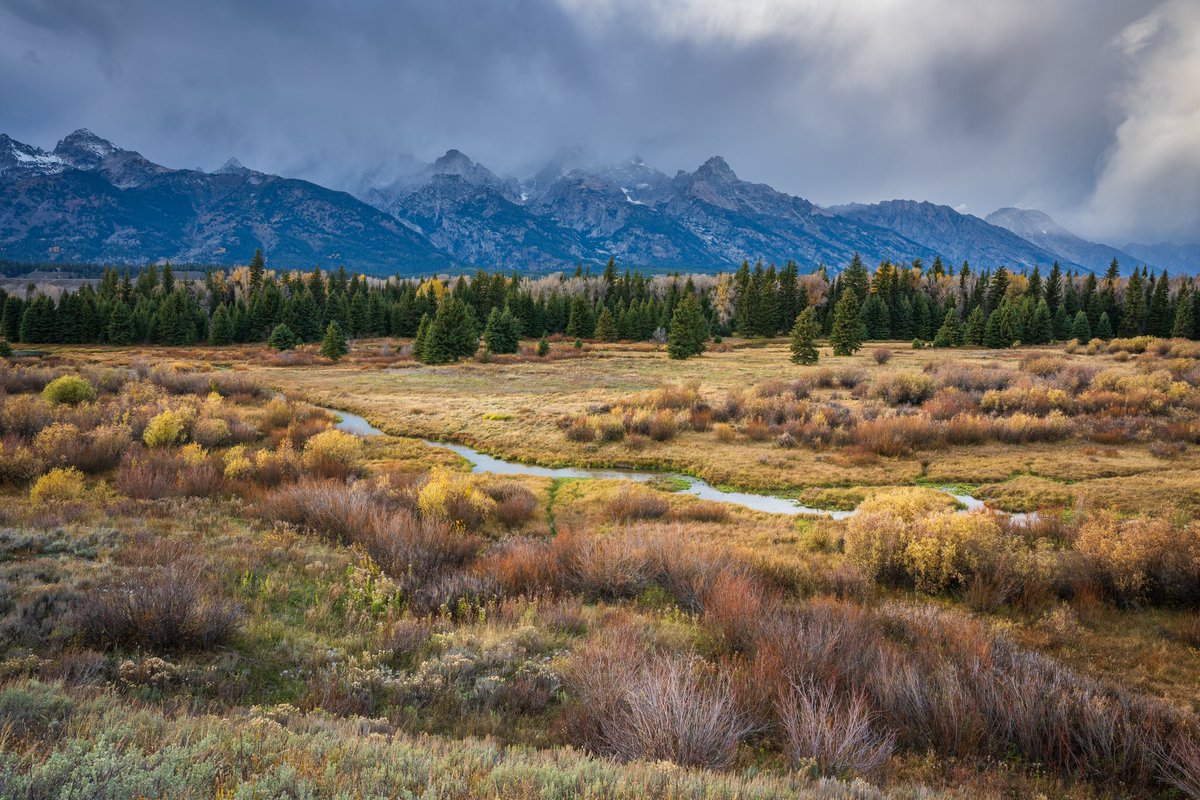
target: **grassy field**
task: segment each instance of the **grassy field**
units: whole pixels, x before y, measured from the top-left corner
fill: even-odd
[[[415,364],[395,342],[361,341],[341,363],[260,348],[54,348],[51,357],[2,366],[0,401],[0,796],[295,797],[299,796],[564,797],[1185,797],[1200,785],[1200,525],[1196,524],[1200,355],[1189,343],[1150,341],[990,352],[870,345],[856,356],[796,367],[782,342],[725,342],[700,358],[677,363],[653,346],[555,343],[548,359],[525,354],[434,368]],[[789,494],[816,506],[861,509],[847,521],[765,514],[673,493],[663,484],[468,475],[464,460],[419,438],[452,440],[512,459],[554,465],[618,465],[686,472],[720,485]],[[940,485],[963,487],[1001,510],[1041,512],[1024,528],[994,513],[956,513]],[[357,439],[329,430],[333,419],[316,406],[359,412],[390,435]]]

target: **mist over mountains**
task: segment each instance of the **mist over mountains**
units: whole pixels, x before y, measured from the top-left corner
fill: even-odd
[[[744,260],[783,263],[794,259],[803,271],[823,264],[836,271],[859,253],[869,262],[921,259],[1019,269],[1058,262],[1066,269],[1101,271],[1116,257],[1126,271],[1138,263],[1192,273],[1199,264],[1200,246],[1134,245],[1121,249],[1076,237],[1040,211],[1004,208],[982,219],[946,206],[909,200],[827,207],[743,179],[718,155],[691,170],[669,175],[636,158],[605,164],[581,151],[562,151],[526,179],[500,175],[453,148],[430,165],[409,159],[402,170],[383,181],[366,176],[349,192],[248,169],[233,159],[216,171],[168,168],[80,128],[47,151],[0,134],[0,257],[22,261],[141,263],[164,260],[225,265],[245,262],[258,246],[277,267],[344,266],[376,274],[413,274],[476,267],[548,272],[615,259],[622,265],[650,270],[714,271],[734,268]]]

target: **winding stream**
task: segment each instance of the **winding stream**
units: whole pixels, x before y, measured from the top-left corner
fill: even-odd
[[[779,496],[720,490],[700,478],[676,473],[615,469],[571,467],[550,468],[501,459],[485,454],[465,445],[427,440],[422,440],[426,445],[452,451],[470,463],[474,474],[520,475],[565,479],[621,479],[644,483],[664,477],[684,482],[686,487],[677,491],[707,500],[745,507],[753,510],[776,514],[822,516],[837,520],[852,517],[856,510],[838,510],[807,506],[793,499]],[[359,415],[335,409],[325,409],[340,420],[334,425],[337,429],[360,436],[387,435]],[[967,511],[987,509],[983,500],[946,488],[939,489],[956,500]],[[1013,520],[1023,524],[1035,519],[1036,511],[1026,514],[1010,514]]]

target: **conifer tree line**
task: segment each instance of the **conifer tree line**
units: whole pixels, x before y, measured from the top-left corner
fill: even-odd
[[[832,280],[824,267],[802,275],[793,261],[782,267],[742,264],[738,271],[715,276],[647,275],[617,268],[613,260],[599,273],[579,266],[574,274],[537,278],[482,271],[454,278],[378,279],[344,271],[276,272],[267,269],[260,252],[247,267],[205,273],[203,280],[178,281],[170,266],[150,266],[135,275],[108,267],[97,282],[53,295],[39,291],[0,293],[0,339],[21,343],[226,344],[270,341],[281,349],[324,339],[332,323],[343,337],[414,337],[414,354],[425,362],[442,363],[473,355],[481,345],[493,353],[515,353],[521,340],[560,334],[574,339],[671,341],[676,358],[699,354],[710,335],[761,337],[791,334],[801,313],[808,309],[803,336],[826,336],[839,353],[852,352],[865,340],[918,340],[940,346],[974,345],[992,347],[1144,334],[1200,339],[1200,307],[1195,280],[1140,268],[1122,278],[1115,260],[1104,276],[1064,271],[1057,265],[1018,272],[1001,267],[979,271],[968,265],[883,262],[871,272],[858,256]]]

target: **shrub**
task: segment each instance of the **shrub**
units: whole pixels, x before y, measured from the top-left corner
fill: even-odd
[[[34,480],[42,472],[42,465],[30,448],[24,446],[18,439],[9,441],[0,441],[0,485],[22,486]]]
[[[166,567],[159,570],[141,570],[126,581],[84,593],[71,619],[84,643],[106,649],[137,646],[160,652],[176,650],[206,650],[221,646],[231,639],[240,624],[241,612],[239,607],[207,591],[200,576],[200,567],[191,563]]]
[[[878,365],[883,366],[890,362],[894,355],[893,351],[889,348],[883,347],[875,349],[872,354],[873,359]]]
[[[575,730],[585,745],[600,753],[625,760],[665,760],[689,767],[721,768],[731,763],[742,740],[753,728],[736,707],[729,679],[693,656],[660,655],[621,664],[618,659],[633,654],[618,648],[601,655],[593,645],[577,657],[567,684],[579,700],[578,713],[581,719]]]
[[[54,423],[42,429],[34,438],[34,451],[48,466],[75,466],[83,444],[79,430],[75,425],[68,423]]]
[[[992,426],[992,435],[996,440],[1011,443],[1022,443],[1038,441],[1059,441],[1071,435],[1073,429],[1070,421],[1062,412],[1054,411],[1044,417],[1034,416],[1022,413],[1014,414],[1008,417],[996,419]]]
[[[896,456],[907,454],[915,447],[920,445],[929,446],[935,445],[940,432],[938,425],[922,415],[883,417],[858,423],[853,430],[854,441],[861,446],[879,455]]]
[[[54,468],[39,478],[30,491],[30,500],[38,504],[54,502],[68,502],[82,499],[86,490],[83,474],[77,469],[73,467],[66,468]]]
[[[674,438],[678,431],[675,414],[669,411],[660,411],[652,416],[650,420],[647,435],[655,441],[663,442]]]
[[[257,503],[257,512],[262,518],[289,522],[310,529],[331,540],[360,545],[383,570],[394,578],[422,580],[434,577],[443,570],[466,563],[479,548],[479,540],[451,527],[442,520],[421,518],[407,509],[390,508],[373,492],[359,483],[349,486],[331,481],[305,480],[270,491]]]
[[[618,521],[626,521],[638,519],[657,519],[666,515],[670,509],[670,503],[655,492],[627,487],[623,487],[607,504],[607,511],[612,518]]]
[[[1122,520],[1111,514],[1097,514],[1088,518],[1080,527],[1075,544],[1076,549],[1087,561],[1097,580],[1117,602],[1126,605],[1149,601],[1200,604],[1200,526],[1193,522],[1179,529],[1163,519],[1141,517]]]
[[[358,473],[362,449],[362,442],[357,436],[336,430],[327,430],[312,437],[305,443],[301,460],[304,467],[312,474],[322,477],[343,479]]]
[[[933,379],[923,372],[900,372],[886,373],[876,378],[871,387],[871,393],[890,405],[919,405],[932,396],[935,386]]]
[[[989,390],[983,396],[979,405],[984,411],[997,414],[1021,412],[1043,416],[1054,411],[1070,414],[1075,412],[1076,406],[1075,401],[1062,389],[1033,385],[1035,386],[1016,386],[1000,390]]]
[[[53,413],[48,403],[40,397],[30,396],[10,396],[5,398],[2,413],[0,413],[0,424],[4,433],[14,434],[30,438],[53,421]]]
[[[1066,363],[1063,359],[1048,355],[1032,354],[1021,359],[1021,367],[1024,372],[1041,377],[1052,377],[1065,367]]]
[[[150,421],[143,432],[142,439],[149,448],[163,448],[176,446],[186,441],[191,425],[192,419],[189,413],[183,410],[167,409],[154,416]]]
[[[596,432],[589,419],[585,416],[580,416],[570,421],[565,433],[567,439],[574,442],[584,443],[593,442],[596,437]]]
[[[729,509],[727,505],[721,502],[704,500],[695,500],[697,501],[683,503],[673,511],[673,518],[680,520],[686,520],[700,522],[718,523],[727,521],[729,517]]]
[[[888,766],[895,744],[895,735],[876,731],[873,724],[876,716],[871,710],[866,695],[853,693],[847,702],[840,702],[831,690],[819,688],[810,682],[800,685],[792,684],[791,690],[779,703],[777,712],[781,723],[785,752],[798,767],[811,763],[821,775],[843,778],[858,775],[870,776],[880,773]]]
[[[934,373],[944,386],[951,386],[964,391],[980,392],[1005,388],[1011,384],[1017,375],[1013,370],[988,367],[977,367],[953,362],[949,362],[938,366]]]
[[[626,431],[622,420],[616,417],[610,415],[601,417],[596,420],[595,429],[596,434],[601,442],[618,442],[624,439]]]
[[[945,423],[942,430],[946,442],[953,445],[976,444],[983,442],[991,438],[996,427],[994,419],[980,414],[972,413],[965,413],[954,416]]]
[[[223,419],[214,417],[201,417],[196,423],[192,432],[192,439],[204,447],[211,449],[228,445],[231,439],[231,430],[228,422]]]
[[[476,482],[470,475],[439,469],[432,471],[427,482],[420,490],[418,496],[418,506],[424,516],[459,524],[468,529],[473,529],[482,523],[483,519],[495,509],[496,501],[480,490]]]
[[[119,424],[107,424],[96,427],[86,435],[81,452],[77,454],[75,463],[84,471],[90,473],[99,473],[116,467],[124,454],[132,444],[132,435],[128,426]]]
[[[971,394],[955,387],[944,387],[936,392],[932,397],[923,404],[923,411],[935,420],[947,420],[957,415],[977,412],[979,405],[978,400]]]
[[[95,400],[96,392],[92,385],[81,377],[72,375],[65,375],[52,381],[46,385],[42,392],[42,397],[52,405],[74,405]]]
[[[736,439],[736,431],[734,427],[727,423],[722,422],[714,426],[714,432],[718,441],[724,443],[730,443]]]
[[[530,519],[538,508],[538,502],[534,493],[526,487],[518,483],[507,481],[488,485],[483,490],[494,502],[494,514],[497,520],[507,527],[514,527]]]

